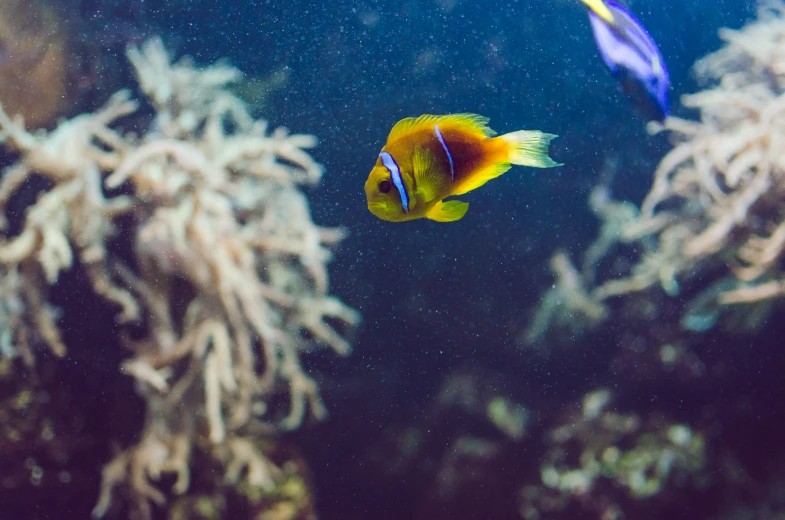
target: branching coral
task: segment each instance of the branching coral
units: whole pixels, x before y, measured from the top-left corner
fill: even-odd
[[[607,409],[612,397],[608,389],[600,389],[584,396],[580,411],[571,413],[563,424],[552,429],[545,436],[550,447],[540,468],[540,475],[543,486],[528,486],[522,490],[520,511],[523,518],[532,520],[547,517],[577,504],[586,512],[596,512],[598,518],[624,518],[633,515],[622,506],[631,498],[642,501],[653,497],[672,485],[681,486],[698,484],[704,471],[705,457],[705,441],[703,435],[683,424],[671,423],[655,416],[645,422],[636,414],[622,414]]]
[[[318,182],[323,170],[305,150],[316,143],[311,135],[291,135],[282,128],[268,133],[266,122],[253,120],[242,103],[226,87],[241,78],[238,70],[221,64],[199,70],[187,58],[173,64],[159,39],[127,52],[143,89],[155,109],[155,119],[141,136],[119,130],[118,120],[138,111],[138,103],[125,91],[115,94],[101,110],[63,122],[51,133],[30,133],[0,110],[0,126],[5,144],[20,153],[20,160],[6,170],[0,185],[0,205],[5,205],[33,173],[47,178],[52,184],[28,210],[22,232],[0,240],[3,291],[11,296],[0,309],[3,351],[19,352],[32,363],[35,344],[43,342],[58,356],[66,351],[57,327],[57,311],[48,302],[48,288],[57,281],[59,273],[79,262],[87,274],[95,293],[118,306],[118,323],[135,323],[146,331],[143,339],[123,339],[134,355],[122,365],[148,401],[147,419],[140,443],[118,454],[104,469],[103,492],[93,514],[99,518],[108,511],[114,486],[127,485],[135,509],[149,518],[150,502],[162,504],[166,494],[152,483],[164,472],[178,476],[172,491],[179,494],[188,490],[191,449],[204,421],[214,458],[223,464],[230,479],[244,473],[253,485],[266,486],[276,478],[276,468],[250,447],[249,434],[296,428],[309,410],[318,418],[326,414],[316,384],[300,366],[300,353],[321,342],[344,356],[351,347],[335,324],[357,325],[360,315],[329,295],[325,264],[344,232],[313,225],[305,197],[296,186]],[[133,222],[133,260],[130,264],[108,246],[121,216]],[[280,414],[281,391],[288,388],[288,412]],[[107,197],[114,188],[130,194]]]
[[[668,295],[678,295],[681,282],[705,273],[725,271],[724,291],[717,291],[714,299],[719,306],[768,300],[785,296],[785,273],[781,262],[785,248],[785,164],[785,60],[785,3],[773,1],[761,5],[757,21],[738,31],[724,29],[720,33],[727,46],[697,62],[694,70],[701,79],[718,81],[714,87],[682,98],[682,105],[700,110],[700,122],[669,117],[664,124],[676,144],[656,168],[652,187],[638,210],[629,203],[614,202],[605,194],[608,188],[598,187],[592,196],[592,209],[604,222],[602,235],[589,251],[580,284],[562,275],[553,293],[565,298],[545,297],[546,306],[558,299],[568,314],[574,306],[585,308],[586,295],[599,310],[607,298],[642,291],[659,284]],[[595,281],[593,266],[609,254],[611,246],[618,243],[629,245],[639,258],[629,274]],[[541,319],[535,321],[524,338],[531,343],[541,339],[547,324]],[[595,313],[583,320],[596,322]],[[552,310],[539,316],[558,316]]]

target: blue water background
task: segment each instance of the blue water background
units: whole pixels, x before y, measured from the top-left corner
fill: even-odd
[[[176,54],[189,54],[202,64],[226,57],[249,76],[264,76],[285,68],[290,80],[258,115],[295,132],[316,134],[321,144],[312,153],[327,169],[320,187],[308,191],[314,220],[325,226],[344,226],[349,232],[331,266],[331,291],[365,315],[352,357],[344,360],[323,352],[306,360],[318,375],[333,418],[303,434],[316,477],[320,511],[325,518],[410,518],[414,499],[363,478],[359,465],[364,447],[396,425],[418,415],[437,391],[443,375],[466,366],[483,368],[505,380],[512,397],[535,407],[565,402],[603,384],[609,345],[577,343],[573,349],[545,359],[520,348],[515,338],[526,325],[532,309],[552,282],[547,263],[554,250],[565,249],[576,261],[598,230],[585,202],[607,157],[617,158],[620,168],[612,186],[617,196],[639,201],[648,189],[656,163],[670,147],[664,136],[650,137],[598,57],[584,9],[577,1],[422,1],[416,2],[302,1],[134,3],[132,7],[102,5],[108,25],[125,20],[132,26],[142,20],[161,34]],[[423,220],[400,224],[384,223],[367,212],[362,186],[392,125],[402,117],[471,111],[491,118],[490,126],[500,133],[522,129],[538,129],[560,135],[551,145],[551,156],[566,165],[558,169],[540,170],[516,167],[500,178],[461,198],[471,203],[467,215],[459,223],[439,224]],[[659,44],[672,77],[671,102],[675,116],[696,116],[680,107],[679,96],[698,89],[689,71],[695,60],[720,46],[718,27],[739,27],[754,14],[753,3],[735,0],[637,1],[630,6]],[[79,4],[88,12],[98,1]]]

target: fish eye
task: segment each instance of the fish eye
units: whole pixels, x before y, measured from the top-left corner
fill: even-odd
[[[378,185],[378,188],[381,193],[389,193],[392,187],[390,181],[385,179],[385,180],[380,181]]]

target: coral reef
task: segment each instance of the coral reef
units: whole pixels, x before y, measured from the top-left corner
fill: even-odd
[[[566,255],[559,253],[553,259],[557,282],[522,338],[528,344],[542,340],[552,321],[598,324],[608,315],[608,298],[640,292],[658,285],[669,296],[679,295],[684,285],[698,279],[698,290],[681,321],[684,329],[701,331],[712,327],[729,306],[745,305],[758,322],[768,312],[770,303],[785,296],[785,275],[781,260],[785,245],[785,211],[781,202],[785,194],[785,156],[782,152],[785,116],[785,69],[781,57],[785,51],[785,4],[773,1],[761,4],[757,20],[740,30],[720,30],[725,47],[699,61],[694,68],[698,78],[716,83],[710,88],[682,98],[682,105],[700,111],[700,122],[668,117],[664,124],[675,144],[656,169],[650,191],[640,206],[611,200],[609,186],[599,185],[590,196],[590,207],[603,223],[600,236],[587,252],[581,274],[569,264]],[[621,244],[635,260],[630,270],[611,269],[611,275],[596,276],[597,267]]]
[[[654,170],[650,187],[640,202],[613,200],[612,186],[618,165],[610,154],[587,203],[600,222],[598,235],[575,264],[564,250],[555,252],[549,265],[556,279],[519,336],[518,343],[544,350],[559,344],[593,347],[589,355],[583,350],[576,355],[601,359],[600,385],[609,388],[587,394],[581,406],[572,406],[562,418],[549,421],[538,481],[523,484],[518,500],[522,518],[660,518],[673,515],[687,517],[714,514],[735,510],[760,519],[779,511],[778,502],[759,491],[781,477],[781,459],[764,468],[733,435],[757,436],[765,458],[777,451],[766,430],[777,421],[743,424],[744,407],[758,410],[770,407],[751,389],[761,384],[761,369],[746,370],[746,359],[766,359],[770,339],[775,346],[781,333],[771,316],[785,295],[785,205],[785,157],[781,144],[785,138],[785,66],[785,2],[769,1],[760,4],[757,20],[738,30],[720,30],[725,46],[695,63],[694,72],[706,89],[681,98],[683,107],[697,110],[698,121],[669,117],[662,125],[652,124],[650,132],[667,132],[673,145]],[[613,394],[622,402],[615,411],[608,406]],[[626,188],[637,182],[629,172]]]
[[[318,418],[326,414],[316,383],[301,367],[300,354],[321,343],[346,356],[351,348],[343,333],[359,322],[359,314],[328,294],[326,263],[344,231],[313,225],[306,198],[297,186],[318,183],[323,169],[305,151],[317,142],[311,135],[290,135],[284,128],[268,132],[266,122],[253,119],[227,86],[241,78],[240,72],[224,63],[199,69],[187,58],[173,64],[159,39],[127,51],[141,88],[155,112],[148,118],[126,90],[116,93],[100,110],[63,121],[51,132],[29,133],[19,120],[0,110],[0,128],[4,146],[19,153],[19,159],[5,170],[0,187],[0,205],[6,208],[0,250],[2,305],[0,309],[0,348],[5,356],[19,355],[32,367],[40,344],[59,357],[69,348],[95,348],[91,345],[66,345],[58,328],[58,310],[48,295],[63,271],[81,269],[95,294],[118,308],[115,335],[134,355],[122,364],[122,371],[133,377],[147,404],[146,421],[139,442],[123,450],[104,467],[102,491],[93,515],[100,518],[110,510],[114,488],[123,488],[135,515],[149,519],[153,504],[163,505],[169,495],[188,492],[195,452],[219,465],[225,485],[270,491],[288,474],[258,447],[258,436],[298,427],[309,413]],[[35,178],[44,178],[46,186],[20,219],[8,203]],[[155,486],[165,473],[176,477],[172,488]]]
[[[383,438],[361,457],[362,475],[373,475],[374,486],[379,482],[417,505],[410,518],[523,518],[527,520],[590,518],[610,520],[628,518],[664,518],[687,499],[718,490],[717,463],[710,441],[718,440],[706,431],[712,420],[705,415],[691,419],[691,423],[674,419],[674,415],[657,407],[646,413],[614,401],[625,400],[605,387],[588,392],[577,402],[565,401],[556,406],[524,407],[507,394],[506,384],[482,370],[469,368],[447,375],[421,417],[402,417],[402,423],[384,431]],[[504,423],[521,424],[521,411],[525,414],[523,429],[500,428],[498,418],[505,417]],[[481,412],[487,405],[487,416]]]
[[[547,432],[546,439],[550,447],[540,468],[542,485],[525,486],[521,492],[520,514],[527,520],[543,518],[579,504],[579,511],[594,513],[594,517],[605,519],[641,517],[633,514],[634,506],[626,505],[631,498],[643,503],[666,489],[700,486],[704,482],[705,444],[703,435],[682,424],[672,423],[652,415],[645,423],[637,414],[622,414],[607,409],[612,395],[606,388],[584,395],[579,411],[569,415],[563,423]]]

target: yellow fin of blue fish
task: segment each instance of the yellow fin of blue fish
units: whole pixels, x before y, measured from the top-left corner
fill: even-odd
[[[442,115],[443,116],[426,114],[415,118],[407,118],[403,119],[394,125],[388,136],[387,142],[389,143],[416,131],[423,127],[430,129],[436,124],[444,126],[450,125],[465,132],[482,137],[492,137],[496,135],[494,131],[488,127],[489,118],[475,114],[465,113],[460,114]]]
[[[446,176],[441,172],[435,159],[429,151],[418,146],[415,149],[413,156],[413,168],[415,184],[416,188],[415,191],[423,202],[429,202],[435,200],[444,190],[447,180]]]
[[[455,200],[438,203],[425,214],[426,218],[439,222],[450,222],[459,220],[467,213],[469,203]]]
[[[602,0],[580,0],[582,3],[604,21],[609,24],[614,24],[614,18],[611,12]]]
[[[537,131],[522,130],[501,135],[501,138],[509,145],[510,149],[509,162],[513,164],[541,168],[549,168],[563,165],[552,160],[548,155],[548,147],[551,140],[558,136]]]

